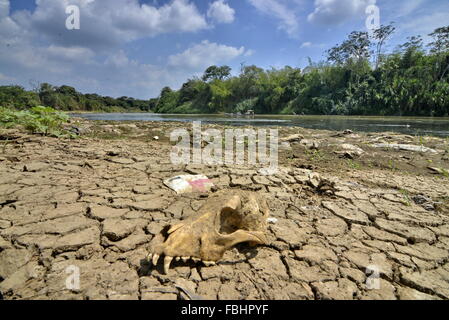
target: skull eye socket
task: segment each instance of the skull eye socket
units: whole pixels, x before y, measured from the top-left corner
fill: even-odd
[[[238,211],[234,210],[230,208],[225,208],[221,211],[220,216],[220,221],[219,230],[218,230],[220,234],[229,234],[233,233],[239,229],[241,228],[242,220],[242,218]]]
[[[168,225],[166,226],[162,229],[160,233],[164,239],[165,242],[168,239],[169,235],[168,231],[170,230],[171,226],[172,225]]]

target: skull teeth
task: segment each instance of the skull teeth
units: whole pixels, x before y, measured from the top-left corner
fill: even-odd
[[[160,256],[158,254],[154,254],[152,258],[152,262],[154,266],[156,266]]]
[[[190,259],[196,263],[201,262],[207,267],[216,265],[216,262],[212,261],[203,261],[199,258],[193,257],[184,256],[182,257],[175,257],[165,256],[164,261],[164,273],[167,274],[169,270],[170,266],[170,265],[173,260],[178,261],[183,260],[181,261],[186,262]],[[147,260],[152,262],[153,265],[156,266],[158,261],[160,257],[160,255],[151,253],[149,253],[147,257]]]
[[[174,257],[166,256],[164,259],[164,273],[167,274],[169,270],[171,262],[172,262],[173,258]]]
[[[217,264],[213,261],[203,261],[203,264],[208,267],[211,266],[213,266]]]

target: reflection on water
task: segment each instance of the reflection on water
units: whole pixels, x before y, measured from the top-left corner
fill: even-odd
[[[394,117],[356,117],[334,116],[279,116],[275,115],[261,116],[256,116],[255,118],[237,117],[232,117],[221,115],[178,115],[142,113],[86,113],[84,114],[72,114],[72,116],[82,117],[87,119],[96,120],[125,121],[179,121],[183,122],[200,121],[204,123],[210,123],[240,126],[248,125],[261,126],[295,126],[313,129],[320,129],[341,131],[346,129],[350,129],[355,131],[374,132],[390,131],[414,135],[429,135],[446,137],[449,136],[449,118],[416,118]]]

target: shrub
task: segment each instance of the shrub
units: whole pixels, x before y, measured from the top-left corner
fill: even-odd
[[[67,114],[56,110],[50,107],[37,106],[28,110],[20,111],[13,110],[8,108],[0,107],[0,126],[10,128],[19,126],[32,133],[43,134],[43,135],[60,137],[65,136],[73,137],[73,134],[68,131],[64,128],[63,124],[68,122],[69,118]]]

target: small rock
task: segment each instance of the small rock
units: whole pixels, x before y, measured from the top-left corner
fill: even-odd
[[[433,173],[438,174],[445,175],[449,175],[449,171],[446,170],[442,168],[433,167],[429,167],[427,168],[433,172]]]
[[[392,144],[386,143],[380,143],[371,145],[375,148],[380,148],[395,149],[407,151],[417,152],[428,153],[432,153],[434,154],[439,153],[436,150],[422,146],[411,145],[403,144],[398,144],[390,143]]]
[[[294,134],[287,137],[281,139],[281,142],[287,142],[291,143],[296,142],[300,142],[300,141],[305,138],[300,134]]]
[[[312,187],[317,188],[319,187],[321,180],[319,173],[313,172],[309,174],[308,178],[308,182]]]
[[[42,171],[48,168],[49,166],[49,164],[41,162],[35,162],[33,163],[32,163],[25,165],[23,171],[28,172],[35,172]]]

